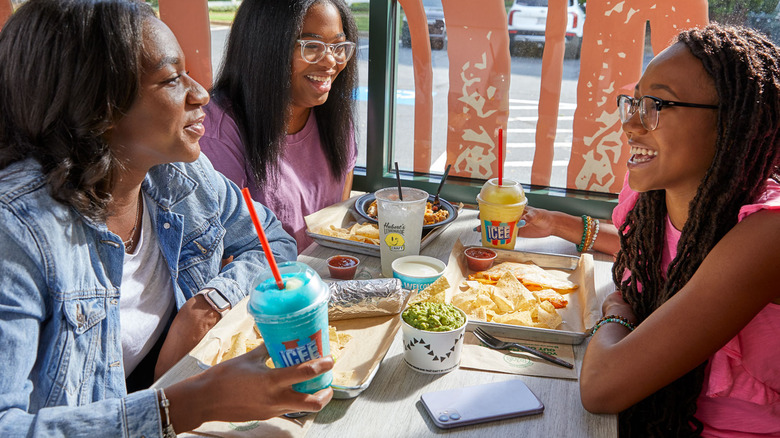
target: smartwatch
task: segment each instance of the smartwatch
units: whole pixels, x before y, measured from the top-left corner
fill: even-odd
[[[200,291],[197,295],[203,295],[206,300],[213,309],[220,313],[221,316],[224,316],[231,308],[230,302],[217,290],[213,288],[208,288]]]

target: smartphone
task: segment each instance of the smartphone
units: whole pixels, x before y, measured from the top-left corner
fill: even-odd
[[[441,428],[450,428],[508,418],[543,413],[544,405],[521,379],[505,381],[426,393],[421,396],[422,403],[435,424]]]

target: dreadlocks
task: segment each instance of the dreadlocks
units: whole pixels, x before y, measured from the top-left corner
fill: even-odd
[[[666,215],[665,192],[661,190],[642,193],[620,229],[621,248],[613,268],[613,278],[624,298],[632,307],[640,322],[670,298],[688,282],[709,252],[738,221],[738,213],[741,207],[756,200],[764,192],[767,179],[777,174],[780,125],[780,50],[763,35],[746,28],[713,24],[704,28],[683,31],[675,42],[684,44],[702,63],[707,73],[713,78],[719,101],[716,147],[715,155],[689,207],[689,218],[682,229],[676,255],[666,273],[662,272],[661,263]],[[701,392],[706,362],[620,415],[621,436],[699,436],[702,423],[695,419],[696,401]],[[630,277],[623,279],[628,270]]]

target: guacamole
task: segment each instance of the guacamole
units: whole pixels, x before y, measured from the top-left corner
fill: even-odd
[[[402,319],[411,326],[421,330],[439,332],[454,330],[462,326],[465,322],[465,318],[460,310],[450,304],[426,302],[421,302],[410,305],[402,314]]]

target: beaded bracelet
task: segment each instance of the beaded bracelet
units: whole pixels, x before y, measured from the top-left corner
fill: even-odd
[[[602,325],[609,323],[617,323],[625,327],[630,330],[628,331],[632,331],[637,327],[626,318],[618,315],[607,315],[603,317],[595,323],[593,327],[590,331],[591,337]]]
[[[582,215],[581,217],[583,221],[583,232],[581,242],[576,248],[578,252],[582,252],[585,250],[587,241],[588,241],[589,235],[591,231],[592,218],[587,215]]]
[[[594,225],[594,231],[591,239],[590,239],[585,251],[590,251],[593,247],[597,238],[600,226],[600,223],[598,219],[593,219]]]

